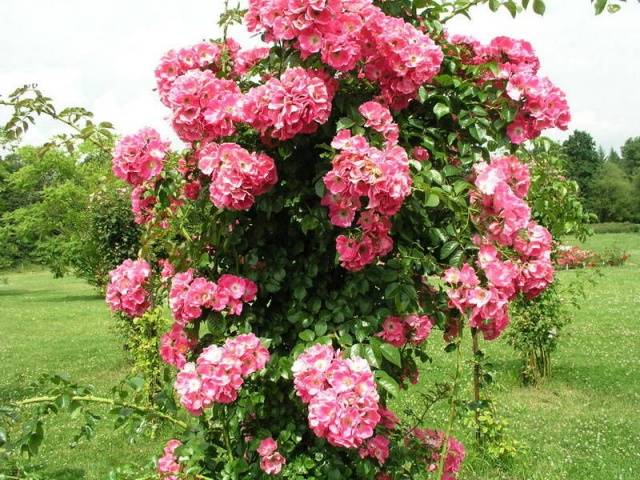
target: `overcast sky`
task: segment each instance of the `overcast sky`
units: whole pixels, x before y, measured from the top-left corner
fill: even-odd
[[[167,50],[217,36],[217,19],[223,0],[112,0],[108,2],[85,0],[1,0],[0,39],[3,52],[0,68],[0,94],[6,94],[24,83],[36,83],[59,106],[82,106],[94,112],[96,120],[113,122],[119,133],[128,133],[148,124],[169,135],[166,119],[167,111],[155,95],[153,71],[163,53]],[[607,149],[620,146],[627,137],[640,135],[640,8],[635,2],[626,5],[619,14],[595,16],[588,0],[547,0],[547,13],[543,18],[528,13],[513,20],[506,11],[497,15],[483,8],[474,10],[472,22],[465,19],[455,20],[449,26],[450,32],[471,34],[485,41],[497,35],[506,35],[530,40],[541,59],[543,73],[566,91],[574,115],[570,129],[586,129]],[[51,123],[42,122],[25,140],[36,143],[43,140],[53,132]],[[558,138],[565,138],[559,131],[549,135]],[[0,120],[6,119],[0,110]]]

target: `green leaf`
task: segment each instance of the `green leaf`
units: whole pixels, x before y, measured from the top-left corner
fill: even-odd
[[[470,183],[463,180],[459,180],[454,183],[453,187],[456,194],[459,194],[468,189],[472,187]]]
[[[326,323],[324,322],[319,322],[314,325],[314,330],[316,335],[319,337],[323,336],[327,331],[328,328]]]
[[[380,367],[380,363],[375,353],[374,348],[370,345],[363,344],[361,349],[362,357],[373,367],[378,368]]]
[[[440,202],[440,200],[439,196],[433,193],[430,193],[427,197],[425,204],[428,208],[433,208],[438,206]]]
[[[612,14],[616,13],[621,10],[621,6],[616,4],[609,4],[607,7],[608,12]]]
[[[539,15],[544,15],[546,8],[545,4],[543,0],[534,0],[533,5],[533,11]]]
[[[135,377],[129,378],[126,383],[134,390],[136,391],[140,391],[143,389],[144,385],[144,378],[140,377],[141,376],[137,376]]]
[[[312,230],[316,229],[319,225],[319,222],[317,218],[311,215],[306,215],[303,219],[301,223],[301,228],[303,233],[305,234]]]
[[[513,18],[515,18],[517,14],[517,8],[518,8],[514,2],[513,1],[509,1],[503,4],[505,8],[509,11]]]
[[[324,197],[325,193],[325,186],[323,181],[321,177],[316,183],[314,186],[314,189],[317,196],[321,198]]]
[[[343,129],[347,129],[352,127],[356,124],[355,123],[351,118],[345,117],[343,117],[338,120],[336,127],[337,132],[338,131]]]
[[[445,352],[448,353],[455,352],[458,347],[456,343],[449,343],[444,349]]]
[[[353,359],[355,357],[364,358],[362,351],[363,349],[363,345],[359,343],[357,343],[351,346],[350,355]]]
[[[453,165],[447,164],[442,170],[445,176],[450,177],[448,176],[453,176],[459,174],[460,170],[459,168]]]
[[[500,5],[500,4],[499,0],[489,0],[489,7],[491,11],[495,12],[499,9]]]
[[[597,15],[601,14],[604,10],[608,2],[608,0],[596,0],[595,3],[595,9],[596,15]]]
[[[398,396],[400,389],[398,383],[389,374],[382,370],[377,370],[375,373],[376,383],[394,397]]]
[[[400,367],[402,366],[401,361],[401,355],[399,349],[389,343],[383,342],[379,347],[382,354],[385,359],[397,366]]]
[[[424,103],[427,99],[428,98],[428,94],[424,86],[420,86],[419,90],[418,91],[418,95],[420,103]]]
[[[473,124],[469,129],[469,132],[472,137],[476,140],[480,142],[482,142],[485,140],[486,130],[482,127],[477,124]]]
[[[304,330],[298,334],[299,338],[303,340],[303,341],[310,342],[315,338],[315,334],[312,330],[306,329],[308,330]]]
[[[439,119],[446,115],[450,113],[450,107],[443,103],[438,103],[434,106],[433,111],[437,118]]]
[[[442,247],[440,251],[440,258],[443,260],[447,258],[457,249],[459,245],[457,241],[452,240],[445,243]]]

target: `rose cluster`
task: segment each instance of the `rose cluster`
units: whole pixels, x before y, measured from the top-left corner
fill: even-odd
[[[257,448],[257,452],[260,458],[260,468],[269,475],[275,475],[279,474],[286,463],[286,460],[283,455],[278,452],[278,444],[273,438],[269,437],[262,440]]]
[[[294,384],[297,395],[308,405],[308,425],[317,436],[326,438],[331,445],[349,448],[359,448],[366,439],[373,436],[374,430],[380,419],[378,402],[379,398],[371,369],[363,358],[344,359],[339,351],[335,351],[331,346],[318,344],[309,348],[299,356],[293,364]]]
[[[443,53],[430,37],[402,19],[386,15],[378,10],[367,23],[365,31],[365,65],[363,72],[365,78],[380,85],[382,99],[394,110],[405,109],[411,101],[415,99],[420,86],[430,81],[438,74],[443,58]]]
[[[214,140],[235,133],[235,122],[241,121],[238,111],[238,105],[243,96],[240,89],[234,81],[225,79],[219,79],[210,71],[191,70],[177,78],[173,83],[168,95],[168,106],[173,110],[172,119],[173,127],[179,137],[186,142]]]
[[[166,364],[173,365],[179,369],[183,368],[187,361],[186,356],[197,345],[197,341],[186,333],[184,326],[179,323],[174,323],[170,331],[161,337],[159,351],[161,357]]]
[[[180,398],[181,404],[194,415],[200,415],[203,409],[210,407],[215,403],[226,404],[234,402],[237,398],[240,389],[248,376],[264,368],[270,357],[268,350],[253,333],[241,335],[227,339],[222,347],[212,345],[204,349],[195,362],[186,363],[177,375],[175,383],[175,388]]]
[[[251,153],[234,143],[209,143],[198,151],[198,168],[211,179],[210,188],[210,199],[216,207],[234,210],[247,210],[253,205],[256,196],[266,193],[277,181],[277,174],[275,164],[272,158],[263,153]]]
[[[388,438],[383,435],[375,435],[373,438],[366,440],[359,450],[359,454],[360,458],[375,458],[381,466],[386,462],[389,455],[389,448],[390,442]]]
[[[300,0],[294,1],[272,0],[250,0],[245,22],[250,31],[265,31],[267,40],[278,40],[291,41],[304,58],[318,53],[323,63],[344,73],[359,67],[361,75],[380,86],[381,96],[385,103],[395,109],[405,108],[415,97],[420,85],[431,80],[438,72],[443,59],[443,53],[430,37],[402,19],[388,16],[369,0]]]
[[[234,61],[233,72],[235,76],[241,76],[246,74],[262,60],[268,57],[271,49],[267,47],[257,47],[240,51],[238,51],[233,60]]]
[[[306,134],[315,132],[317,128],[328,120],[331,113],[333,96],[337,87],[335,80],[323,72],[295,67],[286,70],[279,79],[271,78],[264,84],[248,91],[243,98],[240,107],[240,114],[243,121],[249,124],[264,136],[279,140],[285,140],[290,139],[301,133]]]
[[[162,140],[159,133],[154,129],[146,127],[136,133],[123,137],[113,150],[112,170],[115,175],[133,186],[138,186],[146,182],[153,180],[162,172],[164,165],[164,159],[169,149],[170,143]]]
[[[393,122],[387,109],[374,102],[369,102],[360,108],[366,120],[366,125],[381,133],[386,138],[386,147],[382,150],[371,146],[365,137],[361,135],[352,136],[350,130],[342,130],[337,133],[331,145],[341,152],[332,160],[332,168],[323,179],[327,191],[321,204],[328,207],[331,224],[345,228],[351,226],[359,210],[363,209],[362,197],[367,197],[366,208],[360,215],[357,224],[362,234],[357,237],[339,236],[335,242],[342,266],[350,271],[358,271],[378,258],[387,254],[393,249],[393,241],[389,235],[391,224],[389,217],[397,213],[405,199],[411,192],[411,179],[406,151],[394,143],[397,138],[397,125]]]
[[[131,193],[131,208],[135,221],[138,225],[142,225],[150,223],[161,228],[168,228],[169,224],[169,216],[179,208],[183,204],[183,200],[170,196],[167,199],[169,203],[165,209],[158,208],[158,199],[155,192],[155,185],[152,183],[145,183],[134,188]]]
[[[450,39],[451,43],[459,45],[467,45],[471,50],[471,55],[466,58],[467,63],[479,65],[491,62],[496,62],[498,69],[497,74],[494,72],[486,72],[486,79],[494,79],[496,78],[507,79],[514,74],[524,72],[537,73],[540,66],[539,60],[530,42],[524,40],[511,38],[504,36],[495,37],[486,45],[471,37],[460,35],[452,35]]]
[[[178,273],[172,278],[169,302],[175,321],[183,326],[201,316],[204,308],[221,312],[225,311],[231,315],[241,315],[243,304],[255,300],[257,292],[257,286],[253,281],[230,274],[223,274],[216,283],[201,277],[194,277],[194,271],[190,269],[184,272]]]
[[[507,134],[513,144],[520,144],[527,140],[537,138],[543,130],[556,127],[563,130],[567,129],[571,118],[565,93],[551,82],[548,78],[532,75],[528,73],[519,73],[510,78],[507,85],[507,95],[513,100],[521,103],[520,109],[515,119],[507,128]]]
[[[212,70],[215,74],[219,69],[219,65],[223,49],[221,45],[208,42],[203,42],[192,46],[183,48],[179,50],[170,50],[161,58],[160,63],[155,71],[156,82],[161,101],[167,106],[171,105],[168,97],[174,83],[179,77],[192,70]]]
[[[397,145],[399,137],[399,127],[395,122],[388,108],[375,101],[369,101],[361,104],[358,110],[365,120],[364,126],[372,129],[382,135],[385,140],[387,146],[392,146]]]
[[[528,192],[530,181],[528,168],[514,156],[496,158],[488,165],[482,164],[477,167],[477,177],[475,183],[480,196],[473,199],[482,209],[477,222],[486,225],[486,238],[475,239],[481,248],[479,259],[480,266],[493,284],[507,289],[508,279],[514,268],[510,262],[501,262],[499,253],[491,244],[512,249],[515,253],[519,273],[516,278],[515,290],[522,292],[530,298],[535,297],[553,281],[553,266],[550,258],[553,239],[548,230],[531,219],[530,210],[524,199]]]
[[[171,50],[164,54],[155,72],[156,82],[161,101],[167,106],[170,106],[169,93],[175,81],[181,76],[192,70],[206,70],[217,74],[222,66],[223,53],[229,56],[226,60],[232,64],[233,75],[240,76],[246,74],[249,70],[269,54],[269,47],[258,47],[240,51],[240,46],[234,39],[227,39],[226,44],[218,43],[204,42],[177,50]]]
[[[154,219],[154,210],[157,204],[157,199],[152,189],[147,185],[138,185],[131,191],[131,209],[134,216],[134,221],[139,225],[143,225],[152,222]]]
[[[398,316],[390,316],[386,317],[382,325],[382,331],[375,335],[381,338],[388,343],[399,348],[407,344],[408,341],[417,346],[426,341],[430,334],[433,324],[432,320],[426,315],[418,315],[415,314],[402,317]]]
[[[417,440],[433,452],[428,470],[432,472],[437,471],[441,456],[444,449],[444,445],[445,433],[441,431],[436,431],[429,429],[414,428],[411,433]],[[444,465],[443,474],[440,480],[456,480],[463,460],[465,456],[465,450],[463,445],[456,438],[449,436],[447,442],[446,455]]]
[[[543,291],[553,280],[553,268],[550,257],[552,238],[547,230],[530,219],[530,210],[524,199],[529,189],[530,181],[528,168],[515,157],[502,157],[494,159],[490,164],[481,164],[476,169],[475,185],[478,190],[472,194],[472,203],[480,208],[480,213],[475,219],[484,236],[475,236],[474,241],[479,248],[477,264],[486,279],[487,286],[483,287],[475,269],[466,263],[461,269],[451,268],[445,272],[444,279],[451,287],[448,291],[450,305],[463,313],[469,312],[469,322],[472,327],[482,330],[485,339],[496,339],[509,323],[508,306],[516,294],[521,292],[531,298]]]
[[[175,450],[182,445],[182,441],[175,439],[171,439],[167,443],[163,451],[163,456],[158,459],[157,470],[161,480],[178,480],[178,475],[181,470],[181,466],[177,457],[175,454]]]
[[[245,23],[249,31],[264,31],[267,41],[284,40],[293,42],[304,58],[319,52],[323,62],[337,70],[345,71],[352,70],[362,57],[362,31],[369,17],[379,10],[372,6],[372,0],[347,1],[343,0],[250,0],[248,12],[245,17]]]
[[[525,41],[502,36],[492,40],[487,46],[472,38],[461,36],[452,36],[451,43],[468,45],[473,53],[468,62],[473,64],[496,63],[498,67],[498,73],[487,73],[484,80],[497,80],[506,82],[506,95],[519,104],[519,109],[516,117],[507,129],[507,135],[515,145],[539,136],[543,130],[555,127],[566,130],[571,117],[564,92],[553,84],[549,79],[538,75],[540,63],[530,43]]]
[[[145,288],[151,274],[151,266],[144,260],[135,260],[127,259],[115,269],[109,272],[109,282],[106,293],[106,300],[112,312],[121,312],[132,317],[138,317],[144,314],[150,306],[149,291]]]

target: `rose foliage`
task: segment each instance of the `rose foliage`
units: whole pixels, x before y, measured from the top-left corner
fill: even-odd
[[[245,50],[230,37],[166,52],[156,70],[157,92],[185,149],[176,152],[152,127],[124,137],[114,151],[113,172],[132,186],[132,210],[145,231],[141,258],[126,261],[112,272],[107,298],[112,311],[135,316],[167,301],[174,323],[160,341],[162,358],[174,369],[175,392],[189,427],[168,442],[158,466],[159,478],[282,478],[369,479],[457,478],[466,450],[451,434],[451,425],[422,425],[392,412],[392,398],[418,380],[417,362],[429,359],[429,350],[441,348],[439,335],[458,348],[463,329],[470,327],[492,341],[509,325],[509,303],[518,296],[537,297],[553,280],[550,233],[532,219],[527,199],[530,171],[516,156],[521,143],[552,127],[566,128],[570,117],[564,93],[538,72],[539,62],[529,42],[500,36],[487,44],[443,30],[438,9],[418,8],[426,2],[354,0],[250,0],[243,21],[248,31],[259,34],[265,46]],[[240,16],[227,11],[226,21]]]

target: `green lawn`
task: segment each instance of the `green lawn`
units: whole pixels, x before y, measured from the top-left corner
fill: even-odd
[[[44,372],[65,372],[80,383],[94,385],[99,393],[105,393],[127,375],[128,367],[118,338],[111,328],[112,322],[102,297],[84,282],[75,278],[54,279],[49,272],[36,271],[27,273],[3,274],[9,283],[0,285],[0,331],[2,335],[0,342],[0,363],[4,367],[0,378],[0,403],[24,397],[31,382]],[[82,422],[67,415],[53,416],[47,423],[42,451],[36,462],[42,465],[44,478],[60,480],[103,479],[112,468],[125,460],[134,459],[146,460],[156,453],[155,445],[130,444],[120,433],[114,433],[108,425],[101,426],[94,440],[71,449],[68,445]]]
[[[631,257],[625,266],[603,268],[595,284],[587,289],[588,295],[582,308],[575,312],[574,322],[564,331],[558,350],[553,357],[553,379],[537,387],[523,387],[519,384],[517,355],[502,341],[485,343],[482,347],[495,366],[497,384],[491,393],[502,416],[509,420],[513,438],[525,444],[526,452],[509,463],[494,464],[474,453],[472,433],[457,423],[455,432],[468,447],[468,458],[462,479],[547,480],[565,479],[578,480],[638,480],[640,473],[640,234],[603,234],[592,237],[583,245],[570,239],[566,241],[594,251],[615,247],[629,251]],[[421,373],[427,384],[450,373],[453,367],[451,356],[436,350],[433,363]],[[427,423],[443,426],[445,413],[442,409],[435,409]],[[415,395],[408,394],[399,405],[417,405],[419,401]],[[559,273],[560,280],[566,283],[576,277],[576,271]]]
[[[497,383],[492,392],[502,416],[509,420],[513,437],[525,445],[525,452],[507,464],[495,465],[474,453],[472,434],[458,423],[455,432],[467,445],[468,457],[462,479],[581,480],[637,480],[640,476],[640,234],[602,234],[591,238],[584,247],[595,250],[616,247],[628,250],[632,256],[624,267],[603,269],[596,285],[588,288],[588,297],[561,339],[559,350],[553,358],[554,377],[537,388],[520,387],[517,358],[507,345],[499,341],[482,346],[495,365]],[[54,280],[47,272],[6,274],[8,285],[0,284],[0,359],[5,370],[0,377],[0,403],[22,397],[30,380],[40,373],[65,371],[80,382],[90,382],[103,392],[127,374],[127,366],[103,301],[92,289],[77,279]],[[127,439],[103,427],[95,440],[72,449],[67,447],[78,423],[67,417],[55,417],[49,423],[40,461],[44,467],[45,479],[103,479],[111,468],[125,460],[142,462],[158,451],[158,445],[146,441],[144,446],[128,444]],[[439,340],[435,335],[432,339],[434,362],[423,369],[422,377],[426,384],[447,376],[453,369],[451,356],[441,352]],[[433,410],[424,426],[443,425],[444,408]],[[410,391],[398,402],[404,406],[418,404],[417,396]],[[575,277],[576,272],[561,272],[560,279],[568,281]]]

